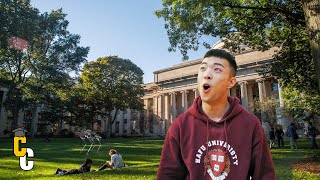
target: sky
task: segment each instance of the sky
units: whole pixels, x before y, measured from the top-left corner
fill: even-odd
[[[81,35],[80,46],[89,46],[90,50],[87,59],[94,62],[97,58],[113,55],[119,56],[120,58],[129,59],[144,71],[144,83],[153,82],[153,73],[154,71],[166,68],[182,62],[182,56],[179,51],[175,52],[168,52],[168,47],[170,46],[163,19],[156,18],[154,12],[162,8],[162,4],[161,0],[72,0],[31,0],[31,4],[42,12],[48,12],[62,7],[63,12],[67,14],[66,18],[69,22],[68,30],[73,34],[77,34]],[[190,51],[188,54],[190,60],[194,60],[203,57],[207,49],[201,46],[197,52]],[[218,40],[214,38],[205,38],[208,43],[213,44]]]

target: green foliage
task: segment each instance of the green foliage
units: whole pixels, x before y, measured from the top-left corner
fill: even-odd
[[[165,27],[167,31],[171,46],[168,50],[174,50],[177,48],[181,51],[183,55],[186,55],[188,49],[197,49],[200,43],[201,37],[204,35],[215,37],[225,37],[226,46],[231,48],[235,51],[241,50],[239,44],[244,44],[254,49],[265,50],[273,46],[281,44],[286,38],[289,24],[305,24],[301,3],[297,1],[260,0],[258,1],[220,0],[216,1],[202,0],[163,0],[163,9],[156,11],[156,15],[165,20]]]
[[[250,106],[255,110],[256,114],[260,120],[264,122],[268,122],[270,126],[274,127],[275,124],[277,124],[276,117],[276,110],[277,102],[275,98],[274,97],[270,97],[265,99],[264,99],[261,103],[259,99],[254,100],[254,101]]]
[[[307,112],[313,114],[313,115],[318,114],[319,116],[320,102],[320,95],[318,94],[313,94],[301,93],[300,91],[293,87],[287,86],[284,90],[283,95],[285,102],[286,106],[285,108],[287,112],[293,114],[296,118],[300,118],[304,116]]]
[[[97,99],[101,100],[105,102],[104,108],[108,110],[119,109],[123,110],[127,108],[138,109],[142,109],[140,97],[143,96],[143,90],[141,86],[143,83],[143,71],[137,66],[129,60],[120,58],[116,56],[108,56],[110,57],[100,58],[94,62],[90,62],[83,67],[80,83],[81,82],[83,86],[87,91],[87,94],[85,95],[85,99]]]
[[[70,78],[68,73],[72,72],[77,73],[80,69],[80,64],[86,62],[86,57],[90,48],[79,46],[81,36],[72,34],[67,30],[68,22],[65,18],[67,16],[60,9],[46,13],[40,14],[38,9],[32,7],[29,0],[7,0],[0,3],[1,19],[0,32],[0,85],[9,89],[8,96],[6,104],[6,108],[12,112],[14,121],[13,126],[14,128],[17,124],[18,111],[26,105],[43,103],[47,103],[50,95],[55,96],[60,88],[64,88],[64,84],[68,84]],[[19,38],[27,42],[27,47],[21,48],[17,44],[13,45],[9,43],[9,39],[13,37]]]
[[[311,7],[303,8],[308,2],[313,2],[314,7],[319,6],[319,1],[291,0],[258,0],[254,1],[246,0],[218,0],[214,1],[206,0],[163,0],[163,8],[155,12],[158,17],[164,19],[170,43],[169,51],[180,50],[186,60],[187,58],[187,51],[191,49],[197,50],[204,36],[220,37],[225,44],[225,48],[228,48],[234,52],[242,52],[243,44],[255,50],[266,50],[272,47],[281,47],[282,49],[275,57],[276,61],[264,69],[264,73],[281,79],[284,85],[290,84],[302,91],[314,92],[319,93],[319,85],[318,81],[320,77],[317,73],[320,69],[315,68],[320,62],[319,55],[320,49],[316,48],[314,41],[320,43],[316,38],[320,36],[320,29],[309,30],[308,26],[310,22],[306,22],[304,14],[310,11],[313,15],[311,20],[319,19],[319,12]],[[208,43],[203,42],[204,45],[208,47]],[[313,28],[320,27],[315,24]],[[315,49],[312,54],[310,49]]]
[[[296,105],[303,105],[299,107],[305,110],[305,101],[315,106],[308,106],[308,109],[313,112],[319,109],[319,102],[318,97],[320,90],[320,51],[319,8],[313,8],[320,6],[319,1],[315,0],[258,0],[254,1],[248,0],[218,0],[214,1],[206,0],[163,0],[163,8],[155,12],[158,17],[164,19],[170,43],[169,51],[180,50],[186,60],[187,58],[187,51],[191,49],[197,50],[202,40],[201,37],[205,36],[220,37],[225,44],[225,48],[227,48],[234,52],[242,52],[243,44],[255,50],[263,51],[275,47],[280,47],[276,53],[273,60],[270,64],[266,64],[260,72],[265,76],[272,76],[278,79],[284,87],[295,87],[295,91],[298,97],[286,96],[287,102],[292,104],[292,99],[297,98]],[[204,42],[202,44],[208,47],[208,43]],[[316,95],[313,99],[311,95]],[[289,104],[290,110],[293,110]]]
[[[143,89],[141,85],[143,82],[143,71],[128,59],[123,59],[116,56],[110,56],[102,58],[98,58],[97,61],[92,61],[85,65],[82,70],[82,73],[79,80],[79,84],[72,90],[73,94],[69,95],[69,99],[72,98],[79,103],[71,113],[77,117],[77,121],[91,123],[91,125],[98,120],[104,119],[108,118],[108,122],[111,126],[113,122],[111,119],[111,110],[124,110],[128,108],[138,110],[142,110],[143,106],[141,99],[143,95]]]

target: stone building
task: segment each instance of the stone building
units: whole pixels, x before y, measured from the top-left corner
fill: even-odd
[[[145,92],[143,97],[144,107],[144,111],[140,112],[128,109],[124,111],[118,111],[116,120],[112,127],[112,133],[116,136],[130,136],[135,135],[139,136],[143,135],[152,136],[164,136],[169,127],[176,117],[187,110],[192,104],[194,100],[199,94],[197,90],[197,74],[202,59],[196,59],[196,60],[180,63],[167,68],[158,70],[154,72],[154,82],[148,83],[143,85]],[[264,64],[271,60],[276,48],[271,49],[263,52],[259,51],[255,51],[245,47],[245,51],[234,55],[238,65],[237,80],[237,84],[229,91],[229,95],[238,97],[241,101],[242,105],[248,110],[253,113],[257,113],[253,105],[256,102],[263,101],[269,97],[274,97],[278,104],[275,110],[277,123],[286,128],[289,123],[290,119],[281,115],[281,109],[284,105],[283,101],[281,97],[282,89],[276,79],[272,78],[265,79],[256,71]],[[0,136],[2,136],[9,116],[8,116],[3,107],[1,104],[0,125]],[[98,132],[102,132],[107,128],[106,124],[106,120],[102,120],[94,125],[94,130]],[[221,48],[223,44],[219,41],[211,48]],[[2,103],[6,93],[2,90],[0,94],[1,98]],[[77,128],[71,127],[64,125],[67,129],[77,131]],[[267,123],[263,125],[267,133],[269,130]],[[23,114],[19,120],[20,124],[23,120]],[[38,126],[42,125],[38,121]]]
[[[165,135],[170,125],[176,117],[185,111],[192,105],[193,101],[199,94],[197,90],[197,75],[202,58],[195,60],[182,63],[163,69],[154,72],[154,82],[145,84],[145,94],[143,98],[145,107],[145,117],[149,123],[150,134],[161,135]],[[236,76],[237,84],[229,91],[229,95],[238,97],[244,107],[252,113],[256,113],[253,105],[255,101],[261,102],[268,98],[273,97],[277,101],[277,106],[274,110],[276,115],[276,122],[286,128],[290,119],[281,115],[281,109],[284,105],[283,101],[281,97],[282,89],[276,79],[272,78],[265,79],[256,71],[264,64],[271,60],[276,48],[271,49],[263,52],[245,48],[244,52],[234,55],[238,65],[238,71]],[[223,44],[219,41],[211,48],[221,48]],[[263,123],[266,134],[269,130],[270,126],[266,123]]]

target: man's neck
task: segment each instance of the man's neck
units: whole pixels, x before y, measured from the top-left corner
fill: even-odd
[[[205,114],[212,120],[216,122],[220,121],[220,120],[224,115],[227,111],[229,109],[230,105],[227,98],[224,99],[219,102],[211,103],[202,102],[202,109]]]

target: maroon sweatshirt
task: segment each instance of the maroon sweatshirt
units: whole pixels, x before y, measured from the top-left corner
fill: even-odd
[[[177,117],[170,127],[166,136],[162,152],[159,168],[157,174],[157,179],[161,180],[180,179],[212,179],[217,180],[230,179],[235,180],[250,179],[250,175],[253,180],[274,180],[275,176],[273,163],[267,140],[260,122],[257,117],[251,114],[240,105],[238,99],[234,97],[228,97],[230,107],[223,117],[219,122],[215,122],[209,119],[203,112],[201,106],[202,100],[198,97],[190,108],[184,113]]]

